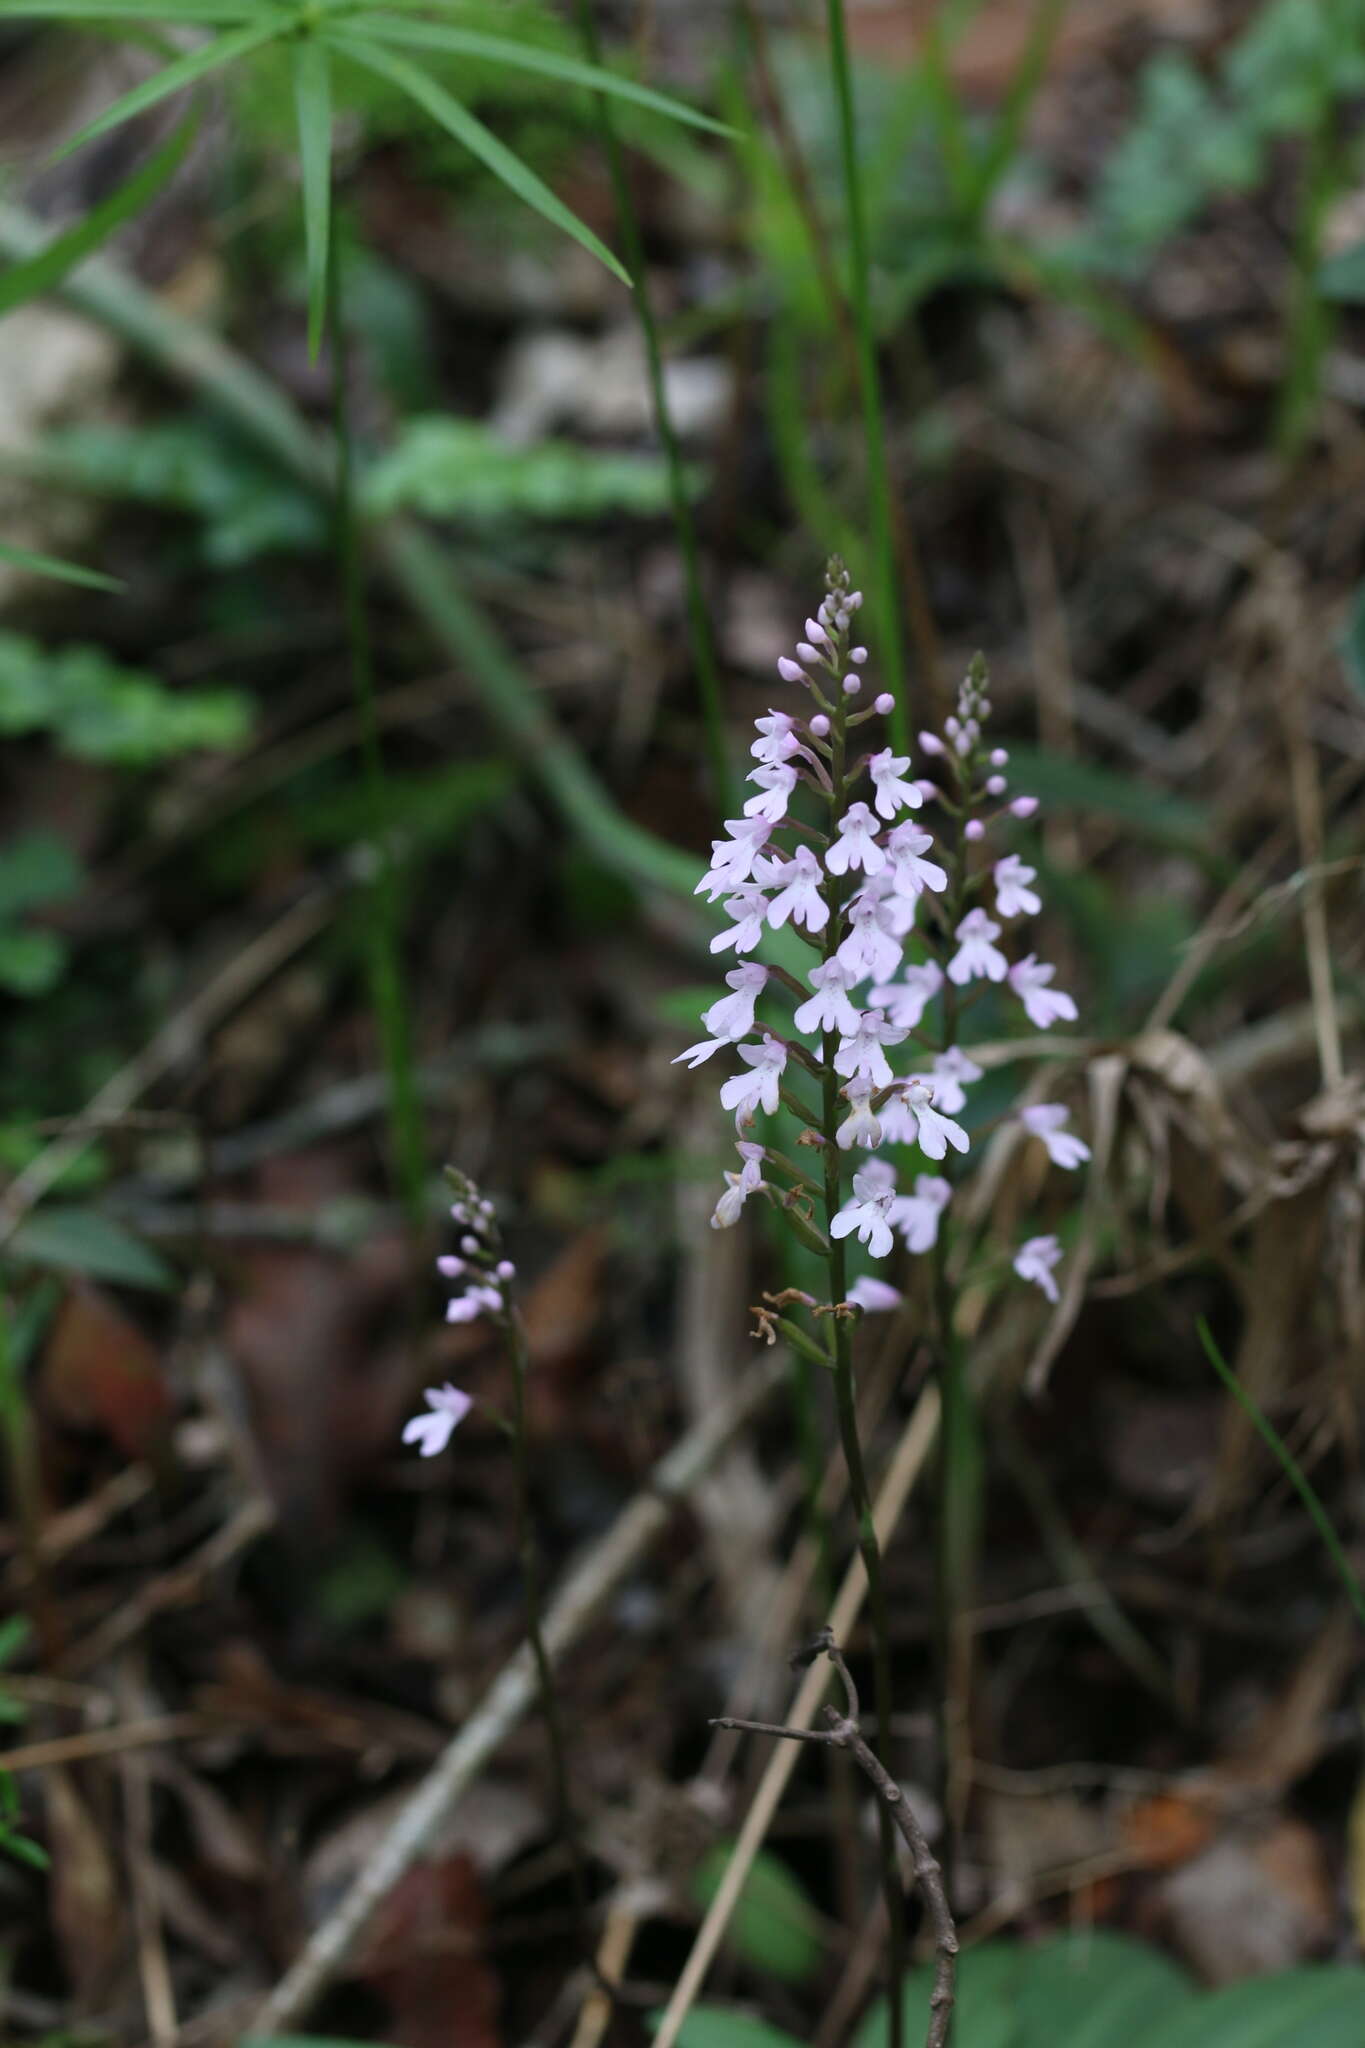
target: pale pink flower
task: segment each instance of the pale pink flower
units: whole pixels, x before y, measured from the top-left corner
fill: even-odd
[[[916,1029],[920,1023],[929,1002],[939,993],[944,981],[943,972],[936,961],[930,960],[920,964],[912,964],[906,967],[899,981],[875,986],[869,993],[869,1003],[885,1010],[894,1022],[909,1031]]]
[[[1070,996],[1049,986],[1056,971],[1053,965],[1039,962],[1031,953],[1009,971],[1010,986],[1023,1003],[1029,1020],[1037,1029],[1045,1030],[1058,1020],[1075,1021],[1078,1015],[1076,1004]]]
[[[959,947],[947,969],[949,979],[960,987],[974,978],[985,978],[995,982],[1003,981],[1008,971],[1008,961],[992,942],[999,936],[1001,927],[991,919],[983,909],[977,908],[969,912],[958,926],[955,934]]]
[[[853,1081],[842,1091],[849,1105],[849,1114],[839,1126],[836,1132],[837,1144],[842,1151],[857,1148],[875,1150],[882,1142],[883,1126],[870,1104],[874,1089],[867,1081]]]
[[[859,1277],[847,1291],[845,1297],[848,1302],[863,1309],[865,1313],[879,1313],[892,1311],[903,1302],[904,1296],[901,1290],[873,1276],[865,1275]]]
[[[452,1298],[447,1305],[445,1319],[448,1324],[472,1322],[483,1314],[500,1312],[504,1305],[502,1296],[497,1288],[481,1285],[472,1285],[462,1297]]]
[[[1020,1277],[1037,1285],[1051,1303],[1059,1302],[1059,1290],[1052,1269],[1061,1261],[1062,1251],[1056,1236],[1050,1234],[1031,1238],[1023,1244],[1013,1260],[1013,1269]]]
[[[924,800],[917,783],[902,779],[904,772],[910,765],[910,756],[896,757],[889,747],[870,757],[868,765],[875,792],[875,807],[880,818],[891,820],[902,807],[918,808]]]
[[[454,1430],[470,1411],[473,1404],[471,1397],[448,1382],[441,1387],[424,1389],[424,1396],[430,1412],[419,1414],[406,1423],[402,1432],[402,1443],[418,1443],[420,1455],[427,1457],[438,1454],[445,1448]]]
[[[836,956],[849,971],[854,985],[870,978],[886,981],[901,963],[903,949],[898,930],[899,917],[895,905],[869,884],[850,899],[847,908],[850,929],[838,948]]]
[[[796,721],[790,714],[770,709],[767,715],[755,720],[755,727],[760,736],[751,746],[751,755],[764,765],[775,766],[804,751],[795,729]]]
[[[841,1040],[834,1058],[835,1071],[846,1079],[867,1079],[875,1088],[886,1087],[894,1077],[883,1047],[901,1043],[907,1035],[905,1030],[888,1022],[880,1010],[873,1009],[861,1014],[856,1031]]]
[[[876,838],[878,827],[866,802],[857,802],[850,805],[837,824],[838,839],[828,848],[825,864],[831,873],[843,875],[854,869],[861,869],[870,876],[880,873],[886,865],[886,856]]]
[[[766,1033],[759,1046],[741,1045],[736,1049],[752,1071],[734,1076],[723,1084],[720,1094],[721,1107],[735,1111],[737,1130],[750,1122],[759,1106],[768,1114],[776,1113],[779,1101],[781,1076],[787,1063],[786,1047]]]
[[[893,1205],[890,1220],[900,1232],[909,1252],[918,1255],[930,1250],[937,1242],[941,1217],[951,1198],[952,1190],[949,1182],[940,1177],[920,1174],[916,1177],[913,1194],[900,1196]]]
[[[726,830],[730,837],[713,841],[711,866],[695,887],[694,894],[706,894],[712,903],[727,890],[749,879],[756,859],[769,837],[772,828],[768,818],[755,816],[726,821]]]
[[[961,1111],[967,1101],[964,1084],[980,1079],[983,1072],[960,1047],[953,1046],[934,1058],[931,1074],[915,1076],[932,1084],[934,1106],[943,1113],[952,1116]]]
[[[912,1077],[901,1091],[903,1100],[916,1124],[916,1142],[928,1158],[938,1160],[945,1157],[948,1144],[961,1153],[968,1151],[968,1138],[963,1128],[950,1117],[942,1114],[932,1105],[932,1085],[917,1077]]]
[[[813,933],[822,929],[828,921],[829,907],[823,893],[824,876],[816,855],[808,846],[799,845],[788,861],[773,860],[765,864],[765,875],[781,885],[768,908],[768,922],[775,930],[785,924],[788,918]]]
[[[1025,864],[1019,855],[1010,854],[995,863],[993,871],[997,915],[1006,920],[1021,915],[1037,915],[1041,909],[1041,899],[1029,885],[1036,879],[1036,869]]]
[[[734,921],[733,930],[716,935],[710,942],[710,952],[715,953],[732,948],[740,955],[754,951],[763,936],[769,904],[766,892],[756,883],[743,883],[724,903],[725,912]]]
[[[713,1229],[731,1228],[737,1222],[747,1198],[765,1186],[762,1176],[762,1166],[765,1156],[763,1145],[741,1140],[737,1148],[744,1163],[738,1173],[726,1169],[724,1176],[727,1185],[710,1220]]]
[[[835,1030],[846,1037],[858,1028],[860,1011],[850,1000],[847,992],[856,981],[849,968],[837,956],[810,969],[807,979],[818,993],[805,1001],[795,1010],[793,1019],[796,1029],[805,1034]]]
[[[853,1174],[853,1195],[830,1222],[833,1237],[842,1238],[856,1232],[859,1241],[865,1244],[874,1258],[884,1257],[893,1249],[894,1238],[886,1215],[894,1197],[894,1182],[888,1186],[883,1177],[873,1175],[865,1168]]]
[[[746,817],[761,817],[776,825],[785,818],[789,800],[798,780],[798,773],[795,767],[785,763],[780,763],[774,766],[764,766],[752,771],[746,779],[755,785],[760,794],[745,801],[744,810]]]
[[[892,829],[887,841],[887,851],[892,861],[896,890],[903,895],[915,898],[926,889],[938,893],[946,889],[948,880],[945,870],[935,862],[922,858],[933,842],[931,835],[922,831],[911,821],[906,821]]]
[[[1091,1156],[1089,1147],[1078,1137],[1063,1128],[1069,1120],[1070,1111],[1063,1105],[1046,1103],[1023,1108],[1019,1114],[1019,1120],[1030,1132],[1042,1141],[1052,1162],[1065,1170],[1075,1169]]]
[[[720,999],[703,1013],[702,1020],[713,1036],[690,1047],[675,1057],[673,1063],[685,1062],[692,1068],[697,1067],[719,1049],[748,1036],[755,1026],[755,1004],[769,977],[769,970],[758,962],[746,962],[727,973],[725,979],[733,994]]]

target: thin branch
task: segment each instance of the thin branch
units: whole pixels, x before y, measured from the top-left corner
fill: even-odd
[[[827,1657],[841,1679],[845,1694],[845,1712],[827,1704],[822,1710],[826,1726],[822,1731],[724,1716],[712,1724],[719,1727],[847,1750],[876,1790],[885,1810],[905,1841],[933,1931],[936,1957],[926,2048],[945,2048],[951,2031],[959,1943],[940,1868],[911,1804],[859,1731],[859,1700],[854,1682],[829,1626],[818,1635],[809,1662],[821,1654]]]

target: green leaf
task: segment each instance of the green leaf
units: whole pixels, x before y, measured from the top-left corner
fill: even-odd
[[[727,1931],[728,1944],[752,1966],[788,1983],[805,1983],[819,1968],[823,1957],[814,1912],[808,1897],[785,1863],[771,1852],[760,1850],[746,1879]],[[722,1842],[715,1844],[695,1871],[690,1890],[699,1907],[707,1908],[719,1889],[731,1858],[733,1844]]]
[[[1045,804],[1067,811],[1117,818],[1130,826],[1141,838],[1206,855],[1212,843],[1212,823],[1206,808],[1181,798],[1154,791],[1147,782],[1109,768],[1063,754],[1012,745],[1010,752],[1010,775],[1013,791],[1037,795]]]
[[[86,587],[116,592],[127,588],[122,581],[84,567],[47,555],[0,542],[0,563],[16,568],[26,573]]]
[[[963,2048],[1035,2048],[1019,2035],[1015,2002],[1018,1982],[1028,1953],[1020,1944],[1000,1941],[969,1950],[959,1958],[953,2040]],[[933,1982],[931,1965],[908,1973],[904,1982],[902,2006],[905,2039],[911,2043],[924,2039]],[[885,1998],[874,2005],[854,2038],[853,2048],[888,2048],[889,2016]],[[1063,2048],[1060,2038],[1049,2035],[1044,2048]]]
[[[170,1292],[177,1284],[175,1273],[162,1258],[99,1210],[72,1205],[44,1207],[29,1217],[13,1234],[7,1248],[9,1256],[38,1267],[73,1271],[122,1285]]]
[[[546,186],[542,180],[456,99],[421,69],[372,42],[329,32],[328,41],[359,64],[394,83],[475,156],[521,200],[580,243],[628,287],[631,281],[626,270],[600,239]]]
[[[204,748],[226,749],[238,744],[250,728],[251,703],[240,693],[228,690],[171,691],[155,677],[119,667],[101,648],[82,644],[52,650],[25,636],[0,631],[0,736],[49,731],[64,751],[77,757],[129,767],[143,767],[180,753]]]
[[[15,1614],[0,1622],[0,1668],[7,1666],[21,1653],[31,1638],[31,1628],[26,1616]]]
[[[613,512],[652,516],[668,510],[669,486],[666,465],[657,457],[588,448],[568,441],[545,440],[526,447],[511,444],[479,422],[442,415],[422,415],[404,422],[393,447],[373,467],[362,486],[366,510],[378,517],[407,508],[435,518],[452,518],[468,524],[490,524],[501,520],[598,518]]]
[[[77,265],[109,238],[123,223],[140,212],[175,173],[184,158],[194,132],[194,121],[188,120],[133,175],[39,253],[11,266],[0,277],[0,316],[57,285]]]
[[[678,2048],[801,2048],[801,2044],[790,2035],[758,2019],[705,2006],[697,2006],[689,2014],[678,2034]],[[655,2015],[653,2024],[657,2027],[660,2015]]]
[[[315,35],[296,40],[291,51],[304,211],[308,305],[308,341],[311,360],[318,359],[326,320],[328,293],[328,248],[330,217],[332,116],[331,107],[330,62],[326,48]]]
[[[1156,1951],[1128,1937],[1100,1930],[1067,1933],[1045,1942],[1026,1956],[1015,1994],[1021,2048],[1112,2048],[1112,2044],[1129,2041],[1139,2029],[1169,2020],[1201,1999],[1198,1989],[1183,1972]]]
[[[69,23],[138,20],[175,21],[208,25],[258,19],[266,12],[259,0],[0,0],[0,19],[54,19]]]
[[[46,1851],[25,1837],[5,1831],[0,1832],[0,1849],[17,1860],[23,1862],[40,1871],[47,1871],[50,1866],[50,1859]]]
[[[70,898],[82,884],[82,867],[65,840],[47,831],[34,831],[0,851],[0,922],[6,921],[29,909]]]
[[[419,19],[369,13],[345,16],[345,33],[509,66],[547,76],[562,82],[626,99],[682,123],[729,136],[736,132],[725,124],[677,100],[603,68],[536,44]]]
[[[289,24],[288,16],[271,13],[268,17],[253,20],[188,53],[125,94],[85,126],[55,154],[58,161],[70,155],[90,141],[153,106],[165,98],[280,35]]]
[[[1360,2048],[1365,2038],[1365,1970],[1349,1966],[1304,1967],[1242,1982],[1200,1998],[1174,2018],[1164,2018],[1127,2040],[1127,2048]]]

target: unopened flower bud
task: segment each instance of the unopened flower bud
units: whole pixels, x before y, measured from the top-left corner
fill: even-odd
[[[1007,788],[1007,782],[1005,777],[1001,775],[993,775],[987,779],[985,786],[987,794],[993,797],[998,797],[1004,794]]]
[[[881,716],[888,716],[893,712],[895,704],[894,696],[890,693],[883,692],[875,700],[875,709]]]
[[[993,748],[989,758],[991,766],[997,769],[1002,769],[1007,765],[1009,757],[1007,750],[1002,747]]]
[[[923,752],[931,756],[938,756],[943,754],[945,750],[939,738],[932,732],[925,730],[921,730],[918,735],[919,746]]]
[[[855,674],[850,673],[845,675],[842,682],[842,688],[845,696],[855,696],[861,691],[861,679]]]
[[[959,739],[962,729],[957,716],[949,715],[944,721],[944,729],[949,738],[955,741]]]
[[[1033,796],[1021,796],[1012,801],[1009,807],[1011,814],[1020,819],[1028,819],[1036,813],[1039,807],[1039,800]]]
[[[816,663],[821,660],[821,656],[816,647],[808,642],[797,643],[796,651],[801,660],[805,662]]]
[[[964,830],[964,836],[967,841],[975,843],[983,839],[985,835],[985,827],[982,821],[978,819],[967,820]]]
[[[495,1269],[496,1277],[500,1280],[506,1282],[515,1278],[516,1270],[514,1264],[509,1260],[504,1259],[498,1263]]]
[[[928,802],[940,800],[940,792],[935,784],[927,778],[918,778],[916,784],[923,799]]]
[[[864,646],[860,645],[851,648],[849,658],[855,664],[860,665],[866,662],[868,655],[868,649]]]
[[[442,1255],[436,1262],[438,1272],[445,1278],[453,1280],[459,1278],[466,1271],[465,1260],[454,1255]]]
[[[829,636],[823,625],[817,620],[808,618],[805,623],[805,627],[808,639],[818,644],[829,645]]]
[[[466,1235],[460,1242],[460,1251],[469,1256],[475,1256],[481,1251],[480,1241],[472,1235]]]
[[[824,739],[830,731],[830,720],[823,714],[816,714],[809,722],[809,730],[813,737]]]
[[[804,671],[797,662],[785,656],[778,659],[777,667],[780,676],[785,682],[808,684],[809,680]]]
[[[857,611],[863,604],[863,594],[860,589],[847,593],[844,601],[849,611]]]

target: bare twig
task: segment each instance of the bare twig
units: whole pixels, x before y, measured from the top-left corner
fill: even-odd
[[[261,2036],[289,2032],[344,1965],[369,1918],[420,1855],[433,1834],[536,1697],[536,1675],[529,1647],[523,1643],[417,1789],[331,1916],[317,1928],[301,1954],[259,2011],[252,2032]],[[786,1372],[785,1357],[776,1353],[751,1366],[734,1398],[702,1419],[653,1470],[647,1483],[569,1574],[547,1614],[543,1636],[550,1659],[560,1659],[665,1526],[675,1505],[689,1494],[734,1433],[766,1399]]]
[[[909,1801],[861,1734],[859,1701],[855,1683],[829,1626],[824,1627],[800,1662],[809,1665],[820,1655],[826,1656],[840,1677],[845,1696],[844,1713],[829,1703],[821,1710],[826,1727],[820,1730],[727,1717],[717,1720],[716,1726],[845,1749],[872,1783],[908,1848],[934,1935],[936,1962],[925,2048],[943,2048],[949,2037],[954,2002],[958,1940],[939,1865]]]

